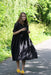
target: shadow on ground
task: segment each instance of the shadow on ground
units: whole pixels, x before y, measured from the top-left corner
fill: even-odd
[[[27,61],[26,65],[25,66],[25,75],[51,75],[51,49],[44,49],[42,50],[38,50],[38,59],[34,59],[30,61]]]
[[[51,49],[40,49],[42,50],[37,50],[38,54],[38,59],[34,59],[27,61],[29,60],[26,61],[25,68],[25,75],[51,75]],[[12,61],[12,58],[9,58],[1,63],[0,64],[0,75],[18,75],[16,71],[17,66],[15,61]],[[19,62],[21,63],[20,66],[20,70],[22,65],[21,64],[23,63]]]

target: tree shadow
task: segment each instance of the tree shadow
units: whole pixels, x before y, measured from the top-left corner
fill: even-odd
[[[40,49],[42,50],[37,50],[38,54],[38,59],[34,59],[27,61],[29,60],[26,61],[25,66],[25,74],[23,75],[51,75],[51,49]],[[13,62],[11,58],[10,58],[8,59],[7,60],[2,62],[1,64],[0,62],[0,75],[20,75],[22,74],[17,74],[16,70],[17,66],[15,63],[17,62]],[[20,66],[21,68],[21,63]]]
[[[41,49],[43,50],[38,50],[38,59],[34,59],[29,61],[28,60],[25,66],[25,75],[29,75],[27,74],[32,75],[36,75],[34,74],[39,75],[51,75],[51,71],[50,73],[51,67],[51,49]]]

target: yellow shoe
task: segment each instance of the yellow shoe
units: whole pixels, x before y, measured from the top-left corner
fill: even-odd
[[[24,70],[23,70],[19,72],[22,74],[24,74]]]
[[[17,73],[20,73],[20,69],[16,69]]]

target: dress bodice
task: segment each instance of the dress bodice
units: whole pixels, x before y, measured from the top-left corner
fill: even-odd
[[[22,31],[19,33],[21,38],[24,39],[26,39],[28,36],[28,26],[26,25],[21,25],[20,23],[20,28],[26,28],[26,30],[24,31]]]
[[[25,40],[28,36],[28,31],[27,33],[28,29],[28,25],[23,25],[18,22],[16,22],[14,26],[13,32],[15,32],[23,28],[27,28],[26,29],[25,31],[21,31],[21,32],[15,35],[12,36],[17,39],[18,38]]]

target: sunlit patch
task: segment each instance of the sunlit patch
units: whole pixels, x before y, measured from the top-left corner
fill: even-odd
[[[29,63],[40,63],[37,61],[33,61],[35,62],[26,62]]]
[[[33,65],[27,65],[26,63],[25,67],[33,67]]]
[[[37,68],[43,68],[47,69],[49,67],[43,66],[37,66]]]
[[[43,74],[43,72],[39,72],[39,74]]]
[[[25,71],[25,73],[37,73],[35,72],[29,71]]]
[[[31,71],[25,71],[25,73],[31,73]]]

